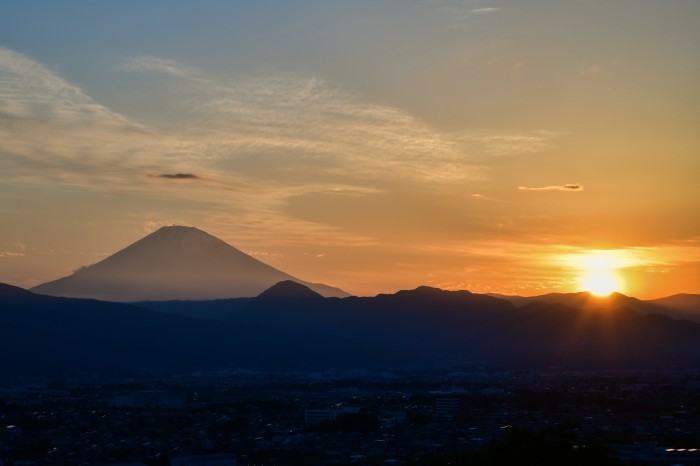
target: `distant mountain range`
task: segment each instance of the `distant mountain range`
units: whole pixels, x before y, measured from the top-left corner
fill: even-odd
[[[635,299],[616,295],[608,307],[579,305],[587,300],[581,294],[561,295],[558,300],[570,299],[574,305],[536,300],[519,307],[505,299],[462,291],[447,291],[426,287],[369,297],[326,298],[295,281],[282,281],[255,297],[206,301],[141,302],[128,304],[82,299],[43,296],[8,285],[0,285],[0,371],[5,377],[66,375],[85,372],[106,375],[127,374],[180,373],[200,369],[228,369],[235,368],[301,370],[438,366],[471,363],[497,364],[512,367],[627,368],[700,367],[700,324],[657,314],[644,314],[626,305]]]
[[[99,262],[80,269],[71,275],[35,287],[31,290],[40,294],[56,296],[86,298],[124,302],[146,300],[200,300],[239,297],[253,297],[280,281],[290,280],[307,286],[325,297],[344,297],[350,295],[341,289],[321,284],[306,282],[274,268],[248,255],[219,239],[194,227],[176,226],[166,226]]]
[[[622,307],[632,309],[643,314],[662,314],[677,319],[685,319],[700,323],[700,295],[690,294],[679,294],[659,299],[644,301],[618,293],[612,293],[608,296],[599,297],[588,292],[581,292],[577,293],[553,293],[529,297],[513,296],[494,294],[489,295],[507,300],[519,307],[534,302],[561,304],[579,309],[591,309],[614,310]]]

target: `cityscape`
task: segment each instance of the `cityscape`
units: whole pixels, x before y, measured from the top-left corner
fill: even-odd
[[[506,464],[521,461],[543,464],[698,464],[700,371],[659,370],[655,371],[520,371],[474,366],[451,370],[427,370],[419,372],[280,374],[256,373],[198,374],[177,379],[152,381],[123,381],[99,384],[78,379],[57,384],[2,388],[3,429],[0,447],[7,464],[147,464],[276,465],[333,464],[388,465]]]

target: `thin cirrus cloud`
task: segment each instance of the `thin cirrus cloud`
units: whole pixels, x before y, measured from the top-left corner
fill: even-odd
[[[0,114],[5,121],[20,120],[32,120],[39,122],[67,125],[77,124],[90,126],[101,125],[111,125],[117,128],[137,130],[139,126],[130,122],[123,116],[95,102],[77,87],[67,82],[44,66],[30,58],[4,47],[0,47],[0,100],[2,104]]]
[[[254,180],[234,169],[223,170],[217,167],[233,154],[224,137],[217,141],[217,132],[206,130],[210,119],[197,130],[161,130],[141,125],[95,101],[80,89],[37,61],[4,47],[0,51],[0,133],[0,171],[4,183],[51,188],[62,186],[118,193],[124,190],[183,201],[197,206],[204,223],[227,225],[252,242],[263,241],[260,231],[279,231],[280,244],[313,240],[321,244],[341,244],[372,241],[368,238],[347,234],[329,226],[285,215],[286,200],[292,197],[327,191],[367,195],[371,190],[340,182],[292,184],[281,179]],[[191,184],[188,190],[175,189],[172,183],[148,183],[144,179],[143,173],[151,173],[150,180],[206,180],[206,183]],[[161,61],[153,69],[194,79],[191,72],[182,72],[174,63]],[[252,126],[264,124],[248,118],[246,124]],[[19,254],[13,251],[3,251],[3,258]],[[212,97],[208,101],[205,111],[217,100]],[[256,115],[265,116],[261,109]],[[215,118],[218,112],[209,112]]]
[[[553,135],[542,132],[507,132],[456,134],[439,130],[401,109],[369,102],[323,79],[296,76],[258,75],[231,80],[218,79],[173,60],[142,56],[127,60],[114,71],[133,73],[158,73],[158,88],[173,86],[177,93],[178,112],[158,112],[158,119],[148,127],[102,105],[41,63],[7,48],[0,48],[0,157],[0,171],[7,182],[78,186],[88,189],[128,189],[210,204],[210,223],[232,224],[244,237],[249,228],[251,240],[259,240],[259,230],[285,232],[279,240],[303,242],[311,238],[327,242],[358,244],[372,242],[372,238],[343,233],[327,225],[291,217],[285,210],[290,198],[325,192],[372,196],[387,179],[413,183],[445,183],[484,177],[479,156],[527,154],[545,147]],[[173,183],[145,183],[143,173],[153,174],[149,179],[207,181],[189,185],[188,193],[175,189]]]
[[[32,59],[9,49],[0,47],[0,154],[0,168],[6,181],[35,182],[39,183],[56,182],[95,187],[123,182],[138,171],[154,171],[162,162],[159,157],[177,148],[165,149],[168,144],[164,138],[122,115],[94,101],[78,87],[69,83],[54,72]]]
[[[426,5],[432,8],[436,8],[438,14],[446,25],[452,29],[457,29],[464,25],[468,25],[472,23],[480,17],[503,12],[504,8],[490,7],[475,7],[469,2],[460,1],[456,2],[452,0],[435,0]]]
[[[490,7],[487,7],[483,8],[479,8],[471,9],[470,12],[477,15],[481,14],[485,14],[494,13],[502,11],[502,9],[500,8]]]
[[[274,170],[311,176],[339,176],[343,178],[372,179],[379,177],[399,177],[412,180],[439,182],[482,177],[481,169],[475,161],[478,155],[505,155],[534,152],[543,149],[554,134],[543,131],[454,134],[438,130],[408,113],[393,107],[369,103],[337,86],[318,78],[264,75],[245,78],[232,82],[207,77],[202,72],[177,62],[156,57],[140,56],[125,61],[119,68],[131,72],[157,72],[176,79],[169,84],[174,86],[183,103],[178,114],[191,114],[201,125],[188,130],[190,139],[201,142],[201,147],[193,148],[201,159],[206,159],[218,169],[226,170],[235,167],[239,172],[264,173],[270,178]]]
[[[583,185],[576,183],[577,184],[554,185],[550,186],[538,187],[533,187],[519,186],[517,190],[524,191],[552,191],[575,192],[580,192],[584,189]]]
[[[202,77],[198,70],[194,68],[186,66],[174,60],[148,56],[135,56],[124,60],[119,67],[125,70],[149,70],[161,72],[185,78],[196,79]]]

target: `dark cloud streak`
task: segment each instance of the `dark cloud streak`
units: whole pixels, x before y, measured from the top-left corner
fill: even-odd
[[[177,173],[173,174],[167,174],[153,175],[149,175],[150,177],[154,177],[166,179],[175,179],[179,180],[188,179],[201,179],[200,177],[194,174],[186,173]]]

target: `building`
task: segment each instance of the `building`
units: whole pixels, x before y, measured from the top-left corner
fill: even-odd
[[[230,454],[212,454],[208,455],[198,455],[178,457],[171,459],[171,466],[236,466],[237,462],[236,455]]]
[[[324,421],[332,421],[336,420],[338,415],[343,414],[358,414],[361,408],[355,407],[333,407],[328,409],[309,409],[305,410],[305,424],[310,425],[314,425],[319,424]]]
[[[441,418],[452,418],[456,416],[467,414],[466,407],[467,409],[466,391],[441,391],[439,392],[432,392],[434,399],[434,415]]]

